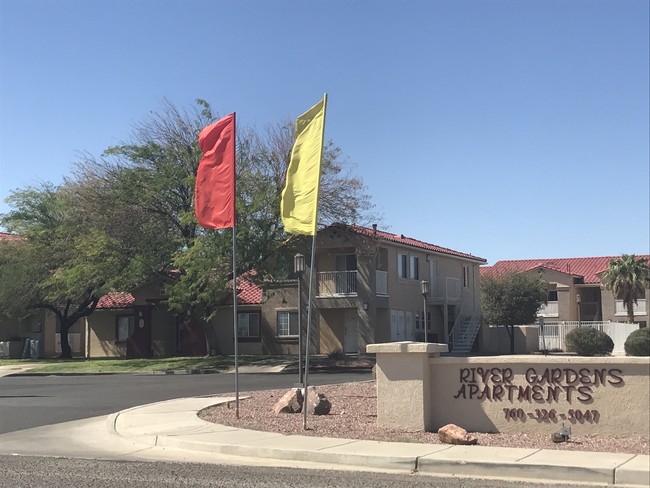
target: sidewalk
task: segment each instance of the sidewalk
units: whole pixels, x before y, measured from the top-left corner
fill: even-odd
[[[247,430],[206,422],[196,417],[198,411],[211,405],[226,403],[234,404],[234,397],[192,397],[140,406],[113,414],[106,420],[109,433],[144,445],[257,458],[303,461],[392,470],[435,475],[510,478],[527,480],[609,484],[650,487],[650,456],[627,454],[504,448],[387,442],[301,436]]]

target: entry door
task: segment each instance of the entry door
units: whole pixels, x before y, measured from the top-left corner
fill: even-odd
[[[391,341],[395,342],[400,341],[406,340],[406,325],[405,312],[402,310],[391,310]]]
[[[134,358],[152,357],[151,338],[152,334],[151,327],[151,309],[147,307],[134,307],[135,317],[135,321],[133,334],[127,340],[127,357]]]
[[[358,347],[358,315],[356,310],[345,310],[344,315],[344,352],[347,354],[356,354],[359,352]]]

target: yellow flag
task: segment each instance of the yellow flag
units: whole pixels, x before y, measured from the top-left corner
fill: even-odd
[[[315,235],[317,227],[317,213],[323,146],[324,129],[327,95],[323,99],[296,119],[296,138],[292,151],[281,201],[281,216],[286,232],[294,234]]]

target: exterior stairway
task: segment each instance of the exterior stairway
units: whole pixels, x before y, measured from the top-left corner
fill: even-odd
[[[477,335],[480,328],[481,320],[480,316],[467,317],[459,316],[450,334],[452,345],[451,353],[454,355],[469,355]]]

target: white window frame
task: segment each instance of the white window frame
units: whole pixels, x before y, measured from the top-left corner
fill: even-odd
[[[250,312],[238,312],[237,315],[238,338],[260,338],[260,314],[258,311]],[[257,327],[257,334],[251,333],[251,328]],[[251,324],[251,320],[254,316],[256,323]]]
[[[470,288],[470,269],[469,265],[463,265],[463,287],[466,288]]]
[[[132,335],[135,329],[135,315],[117,315],[116,332],[116,342],[126,342],[128,338]]]
[[[398,278],[404,279],[408,279],[408,264],[409,262],[407,253],[397,253],[397,274]]]
[[[276,310],[276,331],[277,337],[285,338],[290,337],[298,337],[298,310]],[[281,324],[281,316],[285,317],[285,313],[288,321],[286,324]],[[291,332],[292,325],[291,320],[295,316],[294,333]],[[282,325],[282,331],[280,330]]]
[[[409,262],[409,276],[411,279],[418,280],[420,275],[419,272],[419,256],[414,255],[410,255]]]

